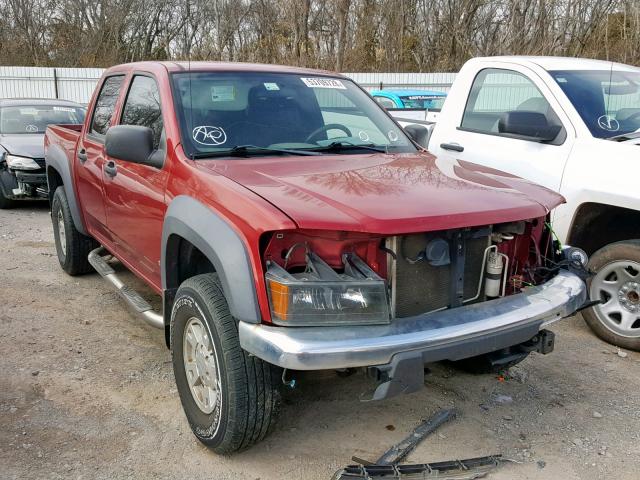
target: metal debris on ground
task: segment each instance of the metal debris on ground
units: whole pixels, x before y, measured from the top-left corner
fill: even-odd
[[[359,464],[349,466],[336,472],[332,478],[334,480],[408,479],[425,479],[432,478],[440,480],[470,480],[484,477],[490,471],[506,461],[501,455],[495,455],[462,460],[454,460],[420,464],[414,464],[398,465],[426,436],[432,433],[443,424],[456,417],[456,412],[452,409],[445,409],[438,412],[415,428],[412,433],[403,440],[386,451],[375,463],[353,456],[352,460]]]
[[[375,463],[378,465],[391,465],[399,463],[402,460],[427,436],[432,433],[443,424],[456,417],[456,412],[452,409],[445,409],[440,411],[433,416],[422,423],[414,429],[412,433],[403,440],[386,451]]]
[[[470,480],[484,477],[490,471],[505,461],[499,454],[490,456],[461,460],[455,460],[422,464],[402,465],[351,465],[338,472],[333,478],[339,480],[377,479],[381,480],[404,479],[428,479],[432,478],[440,480]]]

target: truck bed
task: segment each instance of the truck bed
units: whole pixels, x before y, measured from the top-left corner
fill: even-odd
[[[80,136],[83,124],[64,124],[62,125],[49,125],[46,130],[45,135],[45,151],[53,145],[56,145],[64,150],[70,162],[72,160],[78,140]]]

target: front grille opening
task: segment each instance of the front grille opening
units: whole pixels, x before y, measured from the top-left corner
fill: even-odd
[[[423,234],[413,234],[388,238],[386,247],[397,253],[395,260],[390,254],[388,268],[390,280],[392,313],[397,319],[448,308],[456,302],[452,298],[452,288],[458,277],[454,264],[455,243],[450,232],[435,232]],[[482,273],[482,267],[484,252],[490,244],[490,230],[465,231],[461,241],[464,245],[464,261],[462,271],[463,298],[466,304],[484,300],[483,294],[473,301],[468,301],[477,295]],[[439,262],[431,262],[426,259],[415,261],[433,239],[444,239],[449,243],[451,259],[450,263],[438,265]]]

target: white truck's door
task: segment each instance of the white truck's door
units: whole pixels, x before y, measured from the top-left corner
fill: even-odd
[[[552,93],[538,74],[526,67],[506,62],[475,62],[471,61],[460,72],[449,95],[429,143],[429,150],[437,155],[448,154],[460,159],[491,167],[523,177],[556,191],[560,190],[563,171],[575,140],[576,132],[569,119]],[[506,113],[513,112],[535,112],[544,114],[550,122],[556,122],[563,128],[553,141],[543,142],[520,138],[501,132],[500,120]]]

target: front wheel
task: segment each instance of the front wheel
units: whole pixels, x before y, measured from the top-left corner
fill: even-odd
[[[595,252],[590,258],[589,267],[596,274],[588,282],[590,300],[598,300],[602,303],[583,311],[583,317],[594,333],[603,340],[614,345],[636,351],[640,351],[640,240],[628,240],[610,244]]]
[[[202,274],[188,279],[178,288],[171,318],[171,342],[173,370],[181,402],[192,431],[200,441],[218,453],[226,454],[241,450],[263,439],[275,422],[280,404],[279,381],[280,377],[278,368],[250,355],[240,347],[237,322],[230,314],[227,302],[216,274]]]

